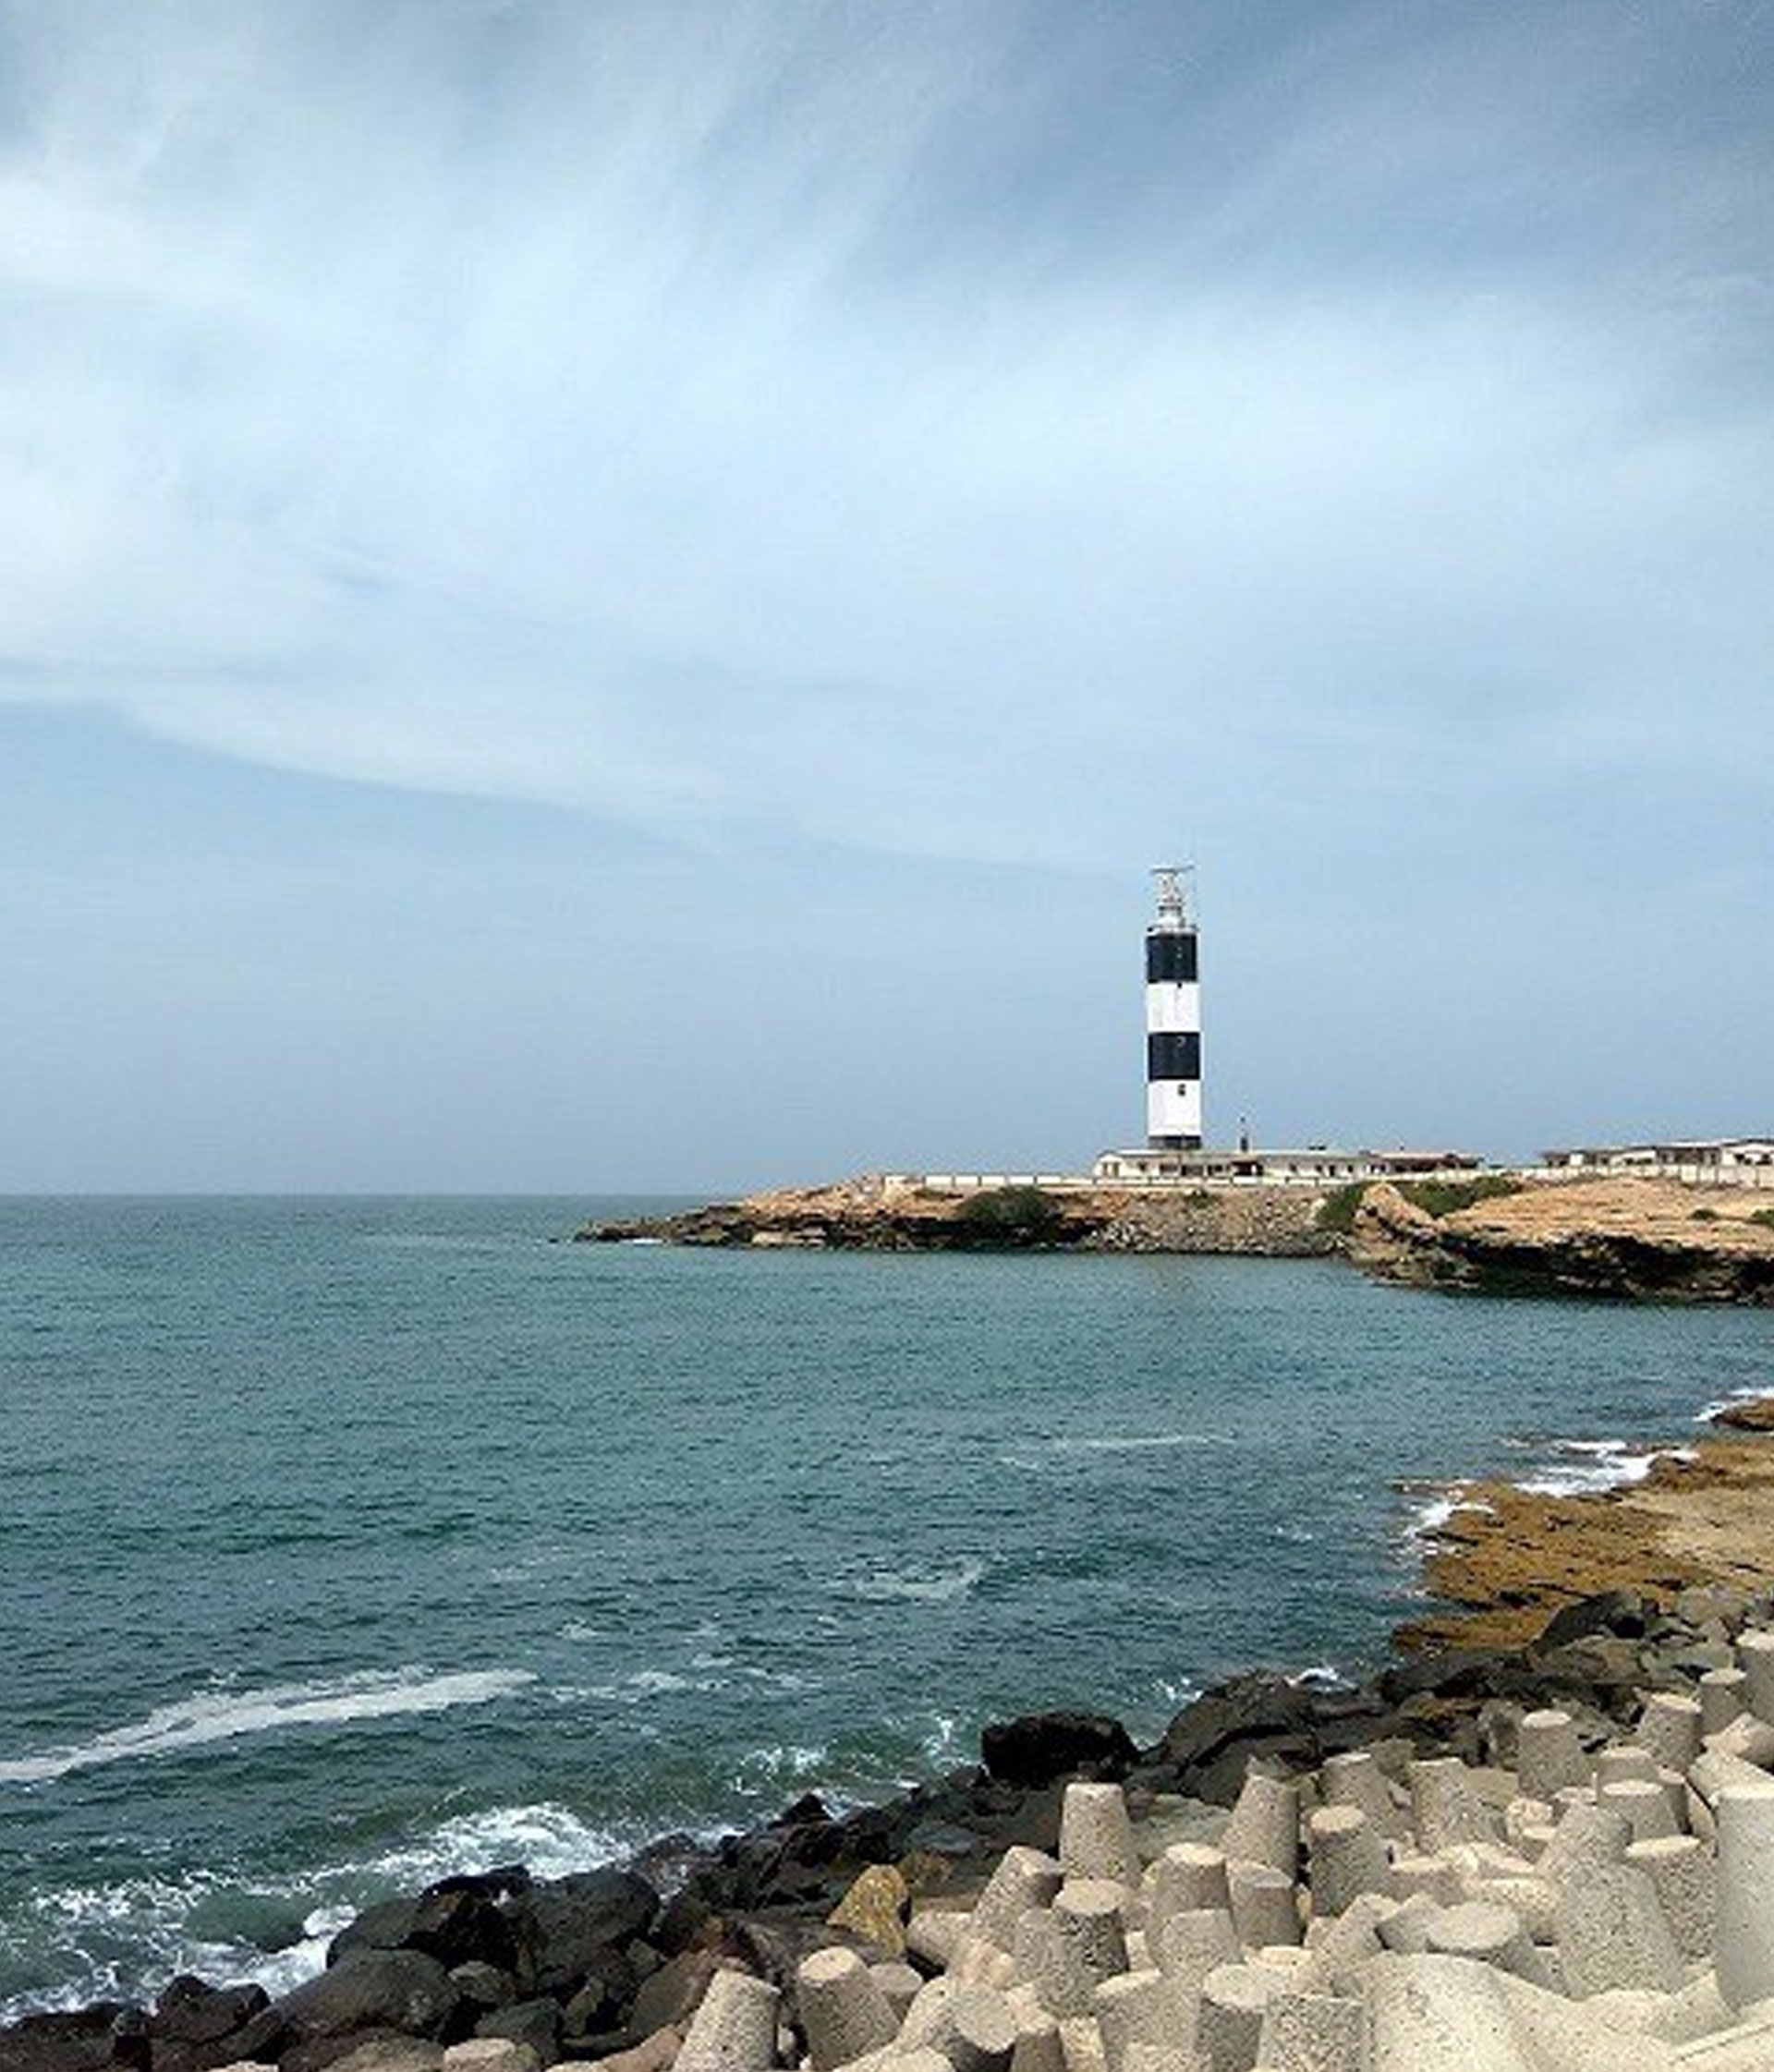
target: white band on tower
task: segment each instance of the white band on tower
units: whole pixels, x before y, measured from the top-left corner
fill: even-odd
[[[1156,869],[1158,915],[1146,933],[1148,1144],[1154,1149],[1199,1149],[1202,1143],[1201,1047],[1197,927],[1192,911],[1192,866]]]

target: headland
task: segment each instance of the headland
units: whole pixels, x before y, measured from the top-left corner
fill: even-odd
[[[766,1192],[662,1218],[587,1225],[575,1235],[589,1242],[656,1241],[690,1245],[893,1251],[1027,1249],[1345,1257],[1375,1276],[1416,1287],[1689,1301],[1774,1303],[1774,1203],[1766,1190],[1639,1177],[1567,1178],[1503,1169],[1470,1175],[1327,1183],[1206,1181],[1195,1185],[1123,1185],[1060,1176],[867,1176],[821,1186]]]

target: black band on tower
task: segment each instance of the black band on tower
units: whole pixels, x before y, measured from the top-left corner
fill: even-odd
[[[1197,1080],[1200,1076],[1200,1036],[1198,1032],[1148,1033],[1148,1080]]]
[[[1196,933],[1154,931],[1146,937],[1146,975],[1148,983],[1192,983],[1197,980],[1197,940]]]

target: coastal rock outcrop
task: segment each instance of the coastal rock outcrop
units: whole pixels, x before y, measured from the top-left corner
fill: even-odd
[[[1632,1178],[1533,1184],[1437,1216],[1386,1181],[1367,1187],[1354,1216],[1349,1252],[1354,1263],[1385,1278],[1441,1289],[1593,1295],[1630,1299],[1774,1303],[1774,1208],[1759,1191]]]
[[[970,1187],[938,1187],[894,1176],[868,1175],[822,1187],[769,1192],[663,1217],[590,1223],[574,1233],[579,1242],[670,1242],[687,1246],[896,1251],[1080,1250],[1311,1256],[1339,1252],[1345,1241],[1319,1219],[1325,1194],[1311,1187],[1244,1185],[1155,1190],[1022,1182]]]

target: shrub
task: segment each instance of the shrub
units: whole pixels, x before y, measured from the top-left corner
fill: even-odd
[[[1751,1211],[1745,1220],[1764,1227],[1774,1229],[1774,1207],[1767,1207]]]
[[[1398,1191],[1404,1198],[1432,1217],[1440,1218],[1484,1201],[1513,1195],[1523,1191],[1522,1181],[1502,1174],[1485,1174],[1464,1180],[1432,1180],[1398,1182]]]
[[[1719,1212],[1709,1207],[1702,1206],[1691,1211],[1691,1219],[1708,1222],[1719,1221]]]
[[[1036,1186],[1010,1185],[970,1195],[954,1218],[961,1242],[983,1246],[1008,1247],[1035,1245],[1054,1242],[1063,1221],[1063,1210],[1053,1197]]]
[[[1341,1186],[1329,1193],[1320,1203],[1316,1215],[1316,1228],[1345,1236],[1352,1231],[1356,1213],[1369,1182],[1358,1181]]]

